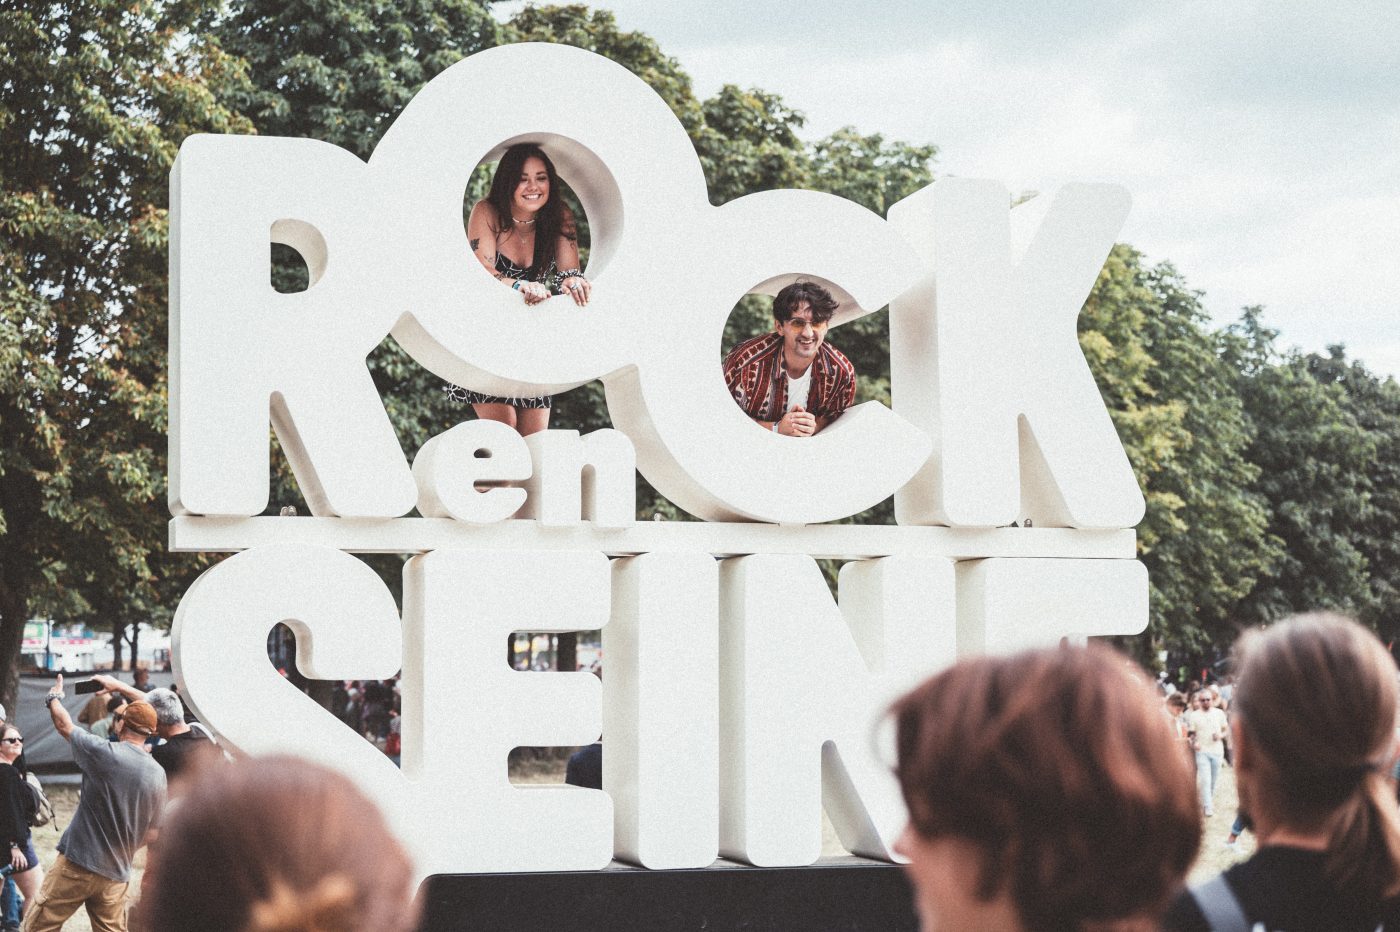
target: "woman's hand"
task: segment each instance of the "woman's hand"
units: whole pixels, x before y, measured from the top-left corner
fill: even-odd
[[[534,305],[548,299],[551,295],[547,287],[540,283],[528,281],[520,281],[518,289],[523,295],[527,305]]]
[[[581,307],[587,305],[591,294],[591,283],[581,275],[575,275],[565,278],[561,283],[563,288],[573,299],[577,305]]]
[[[16,871],[22,871],[28,868],[28,862],[21,848],[17,847],[10,847],[11,856],[10,863],[12,868]]]

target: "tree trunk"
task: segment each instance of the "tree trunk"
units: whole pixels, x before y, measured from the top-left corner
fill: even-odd
[[[112,639],[113,661],[112,672],[114,676],[123,669],[124,641],[124,623],[113,616],[112,621]]]
[[[566,672],[576,672],[578,667],[577,658],[577,632],[565,632],[557,635],[556,650],[556,670]]]
[[[129,641],[130,649],[131,667],[133,675],[138,666],[139,650],[139,635],[140,627],[139,622],[132,622],[130,625],[132,633]]]
[[[16,705],[24,627],[28,619],[27,594],[18,590],[7,580],[0,580],[0,700],[8,714],[13,715]]]

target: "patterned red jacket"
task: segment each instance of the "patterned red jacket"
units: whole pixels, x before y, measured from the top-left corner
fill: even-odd
[[[777,421],[785,413],[787,402],[787,381],[782,363],[783,337],[774,331],[739,343],[723,360],[723,372],[726,384],[736,401],[749,417],[764,421]],[[853,403],[856,389],[856,374],[853,366],[845,355],[824,340],[812,364],[811,381],[806,410],[818,416],[834,419]]]

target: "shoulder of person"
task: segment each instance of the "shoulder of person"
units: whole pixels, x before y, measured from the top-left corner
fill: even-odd
[[[498,210],[492,202],[486,199],[475,202],[470,215],[475,216],[480,210],[480,217],[488,223],[494,231],[500,232],[501,220]]]
[[[727,355],[725,359],[726,364],[732,361],[741,361],[748,362],[743,357],[757,355],[760,351],[781,340],[780,336],[774,332],[770,331],[741,341]]]
[[[70,735],[70,744],[76,748],[81,747],[91,749],[98,749],[111,743],[106,738],[97,736],[86,730],[79,728],[75,728]]]
[[[853,366],[848,357],[828,341],[823,341],[820,348],[820,354],[825,356],[830,361],[845,368],[850,368],[853,372]]]

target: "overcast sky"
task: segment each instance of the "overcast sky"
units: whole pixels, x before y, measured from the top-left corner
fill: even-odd
[[[702,100],[726,82],[775,92],[807,116],[806,136],[816,139],[845,124],[900,140],[939,146],[936,174],[998,179],[1014,190],[1051,191],[1064,181],[1113,181],[1129,188],[1135,204],[1121,239],[1179,267],[1219,323],[1231,322],[1246,303],[1266,305],[1265,321],[1283,332],[1283,343],[1314,351],[1339,341],[1377,372],[1400,375],[1400,5],[1391,0],[1312,0],[1093,4],[1067,0],[1052,4],[1023,0],[884,0],[878,3],[752,0],[607,0],[622,28],[647,32],[688,71]],[[506,16],[521,4],[502,5]]]

